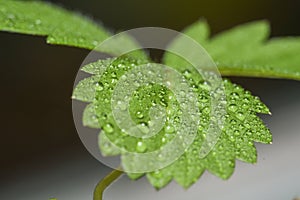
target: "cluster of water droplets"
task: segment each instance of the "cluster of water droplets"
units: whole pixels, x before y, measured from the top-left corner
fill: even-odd
[[[198,130],[198,134],[193,143],[177,161],[171,165],[163,169],[147,174],[148,180],[154,185],[160,188],[167,184],[173,178],[184,187],[188,187],[195,182],[202,173],[207,169],[212,173],[224,179],[229,178],[233,172],[236,158],[246,162],[252,163],[256,162],[257,153],[253,142],[271,143],[272,136],[261,120],[257,117],[257,113],[270,114],[269,110],[258,98],[253,96],[238,85],[232,83],[225,78],[223,82],[225,88],[226,106],[226,113],[224,116],[224,125],[222,132],[218,141],[211,152],[204,158],[199,158],[199,152],[207,136],[206,132],[211,122],[209,113],[211,113],[209,93],[210,89],[208,84],[203,81],[198,82],[198,89],[194,89],[198,94],[199,109],[201,110],[200,123]],[[184,75],[188,74],[189,77],[194,77],[185,71],[183,73]],[[195,83],[190,78],[190,85]]]
[[[267,108],[258,98],[253,96],[247,91],[225,79],[223,82],[226,96],[218,94],[219,90],[210,83],[215,78],[213,73],[207,71],[206,77],[211,77],[212,80],[204,80],[189,69],[182,69],[180,77],[170,76],[171,70],[158,65],[148,64],[144,61],[127,58],[101,60],[86,66],[83,70],[93,74],[91,84],[94,84],[93,108],[102,130],[100,144],[103,154],[108,155],[115,154],[130,155],[122,161],[129,171],[136,169],[137,163],[144,163],[137,159],[137,154],[147,154],[161,149],[178,137],[177,143],[171,146],[183,148],[171,148],[168,154],[152,154],[153,158],[147,160],[156,163],[170,157],[174,152],[184,149],[183,153],[193,155],[188,159],[201,160],[196,167],[204,168],[206,162],[202,159],[196,159],[205,141],[217,143],[216,148],[206,157],[206,161],[215,158],[220,167],[224,163],[221,157],[232,166],[235,157],[251,162],[256,158],[256,153],[248,154],[255,149],[252,141],[271,143],[271,136],[255,113],[270,113]],[[184,97],[193,97],[192,93],[196,95],[191,101],[192,105],[198,109],[201,114],[197,117],[197,112],[184,116],[182,106],[189,102],[180,101],[180,94]],[[173,89],[171,82],[174,77],[187,86],[188,90]],[[208,128],[222,130],[222,136],[208,140]],[[188,129],[194,125],[198,126],[195,134],[186,142],[184,133],[193,133]],[[210,112],[222,112],[226,112],[221,119],[215,118]],[[212,111],[211,102],[211,97],[215,98],[218,103],[216,108]],[[185,156],[179,158],[178,163],[186,162]],[[173,83],[173,87],[179,85]]]
[[[196,136],[199,123],[199,111],[197,105],[197,97],[193,88],[190,87],[184,76],[174,70],[158,64],[146,64],[142,65],[140,61],[132,60],[126,57],[125,59],[111,60],[112,63],[107,67],[105,71],[101,71],[101,77],[96,84],[95,99],[93,103],[101,127],[106,138],[106,143],[113,143],[114,148],[118,148],[122,155],[125,165],[127,171],[153,171],[153,169],[161,168],[173,162],[184,153],[184,150],[190,146]],[[142,161],[144,160],[150,164],[146,167],[137,167],[136,163],[146,163]],[[99,70],[91,73],[99,74]],[[130,168],[129,164],[133,164],[134,168]],[[109,146],[102,142],[102,146]],[[91,72],[88,68],[83,69]],[[157,160],[160,163],[158,168]]]
[[[173,76],[163,75],[171,72],[166,67],[163,71],[159,71],[159,64],[151,65],[146,61],[127,58],[117,58],[97,61],[86,66],[82,70],[95,75],[87,79],[90,82],[82,85],[94,84],[92,111],[102,131],[99,137],[99,145],[104,156],[122,155],[122,165],[130,172],[148,172],[153,169],[148,175],[149,180],[155,185],[167,183],[169,179],[169,171],[173,171],[172,176],[178,181],[188,185],[197,179],[206,169],[223,178],[228,178],[232,173],[236,158],[251,163],[256,162],[256,151],[253,141],[271,143],[272,137],[269,131],[258,117],[257,113],[270,113],[268,109],[258,98],[253,96],[242,88],[226,79],[222,81],[225,90],[225,95],[220,95],[221,91],[211,83],[215,78],[213,73],[209,77],[210,72],[201,72],[212,79],[205,80],[194,71],[189,69],[180,70],[180,81],[190,87],[188,91],[174,90],[171,83]],[[198,157],[205,141],[210,142],[209,128],[221,130],[221,135],[216,139],[214,148],[204,157]],[[184,115],[183,108],[186,103],[191,103],[200,111],[197,124],[196,115]],[[139,154],[146,155],[162,149],[173,141],[175,142],[167,153],[161,153],[153,154],[149,157],[137,159]],[[189,128],[195,119],[196,133],[191,135],[190,140],[184,140],[188,133],[193,133]],[[195,98],[191,98],[191,102],[180,101],[180,95],[187,97],[189,92],[195,94]],[[165,162],[177,152],[179,156],[174,162]],[[211,105],[212,97],[219,101],[214,111]],[[213,112],[221,112],[222,119],[214,118]],[[163,163],[158,166],[154,163]],[[178,153],[183,150],[182,155]],[[181,128],[185,133],[180,132]]]

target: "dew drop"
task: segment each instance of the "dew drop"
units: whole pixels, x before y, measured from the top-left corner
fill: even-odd
[[[113,78],[116,78],[117,76],[116,72],[112,72],[111,75]]]
[[[141,111],[137,111],[136,113],[136,117],[140,119],[142,119],[144,117],[142,112]]]
[[[186,78],[190,78],[192,74],[191,73],[189,70],[185,70],[183,73],[183,74]]]
[[[202,111],[204,114],[209,114],[210,113],[210,109],[208,107],[204,107]]]
[[[247,136],[251,136],[252,134],[252,132],[251,131],[247,131],[246,134]]]
[[[138,127],[142,133],[143,132],[144,134],[148,134],[150,130],[149,129],[146,123],[142,123],[138,125]]]
[[[230,141],[234,142],[235,140],[235,138],[231,135],[229,139],[230,139]]]
[[[113,126],[114,125],[112,125],[108,123],[104,125],[106,126],[103,127],[103,130],[107,133],[112,133],[114,131]]]
[[[147,149],[147,145],[143,142],[141,141],[140,140],[137,144],[136,148],[137,152],[142,153],[146,151]]]
[[[239,94],[235,92],[232,92],[231,95],[232,98],[237,99],[239,98]]]
[[[192,88],[194,92],[198,92],[199,88],[197,85],[193,84],[192,87]]]
[[[235,130],[234,133],[235,136],[239,136],[240,135],[240,131],[239,130]]]
[[[118,80],[116,78],[112,78],[111,80],[111,84],[116,84]]]
[[[244,121],[245,120],[245,116],[244,113],[240,112],[239,111],[236,115],[236,116],[239,120]]]
[[[103,113],[102,112],[100,119],[102,120],[106,120],[107,118],[107,114]]]
[[[238,108],[236,104],[230,104],[228,108],[230,110],[228,111],[235,112],[236,112]]]
[[[168,133],[173,133],[175,130],[173,126],[168,125],[168,126],[165,127],[165,132]]]
[[[243,103],[242,106],[243,109],[248,109],[249,107],[249,105],[245,103]]]
[[[103,84],[101,82],[97,82],[96,85],[96,90],[98,91],[102,91],[104,88]]]

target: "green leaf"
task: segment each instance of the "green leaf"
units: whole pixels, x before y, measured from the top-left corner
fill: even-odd
[[[209,127],[210,103],[209,91],[205,85],[205,82],[199,82],[195,90],[198,95],[199,108],[201,111],[200,124],[198,128],[198,133],[192,144],[179,159],[170,165],[162,169],[147,173],[145,173],[150,183],[155,187],[159,189],[167,185],[173,179],[183,187],[187,188],[199,179],[205,170],[223,179],[228,179],[234,171],[235,163],[236,159],[250,163],[255,163],[257,158],[257,153],[253,142],[260,142],[268,144],[272,142],[272,136],[263,123],[256,114],[259,113],[270,114],[269,109],[256,97],[252,96],[250,92],[245,90],[241,87],[226,79],[223,81],[227,102],[226,109],[225,124],[220,137],[216,145],[210,153],[204,158],[199,158],[199,152],[206,135],[206,131]],[[112,114],[110,102],[114,88],[123,74],[146,61],[140,60],[135,60],[131,58],[118,58],[99,61],[85,66],[82,70],[88,72],[99,81],[92,86],[89,81],[83,82],[89,87],[94,87],[95,94],[90,96],[94,96],[92,103],[94,109],[87,108],[89,114],[84,116],[91,118],[85,120],[95,122],[93,117],[97,115],[98,125],[102,130],[99,136],[99,146],[103,155],[108,156],[122,155],[124,151],[142,153],[150,152],[159,148],[171,141],[174,137],[175,132],[171,120],[166,121],[165,127],[157,134],[149,138],[140,139],[129,135],[121,130],[116,123]],[[130,102],[130,115],[133,121],[146,127],[149,120],[150,108],[155,104],[164,106],[168,110],[167,119],[176,119],[179,115],[178,103],[175,99],[173,93],[163,86],[154,84],[142,86],[134,93]],[[137,179],[145,174],[139,173],[129,173],[128,176],[133,179]],[[85,89],[79,84],[78,96],[81,101],[81,96],[85,95]],[[197,75],[193,73],[189,75],[189,82],[192,86]],[[144,163],[127,163],[123,160],[122,165],[139,165]],[[94,123],[86,123],[90,126],[94,126]],[[187,70],[183,66],[182,71]],[[95,89],[101,85],[101,89]]]
[[[110,36],[110,33],[104,29],[104,28],[78,13],[73,13],[51,4],[50,3],[29,1],[27,2],[18,1],[0,0],[0,30],[34,35],[47,36],[47,43],[72,46],[90,49],[94,49],[97,45]]]
[[[100,128],[97,117],[95,114],[95,109],[94,104],[90,104],[88,105],[87,105],[83,113],[83,115],[82,122],[83,120],[83,125],[91,128]]]
[[[87,73],[95,75],[99,75],[101,76],[105,71],[108,65],[109,66],[115,59],[116,58],[112,58],[108,59],[100,60],[97,61],[86,65],[81,68],[81,71],[83,71]]]
[[[81,80],[77,85],[75,89],[74,87],[72,98],[75,99],[85,102],[93,102],[93,101],[95,97],[95,93],[96,89],[101,89],[102,85],[98,84],[100,77],[101,76],[94,76]]]
[[[113,54],[118,54],[120,49],[137,49],[139,46],[133,38],[125,33],[111,40],[110,41],[108,46],[99,45],[104,41],[112,36],[108,31],[101,26],[90,19],[78,13],[71,12],[46,2],[30,1],[29,2],[5,0],[0,0],[0,30],[4,31],[28,34],[44,36],[47,36],[47,43],[52,44],[73,46]],[[137,50],[130,53],[130,56],[134,57],[147,59],[148,56],[141,50]]]
[[[221,74],[225,76],[246,76],[255,77],[278,78],[284,78],[300,80],[300,59],[299,55],[300,51],[300,37],[281,37],[268,39],[270,30],[269,25],[267,21],[261,21],[253,22],[238,26],[210,38],[208,36],[209,29],[205,21],[200,20],[184,30],[183,33],[184,33],[192,38],[204,47],[208,53],[216,63]],[[183,59],[170,53],[166,53],[164,59],[165,64],[175,67],[178,66],[186,66],[187,64]],[[180,38],[173,42],[180,43]]]
[[[115,145],[111,143],[109,139],[104,132],[104,130],[102,130],[98,137],[98,143],[101,150],[102,155],[105,156],[111,156],[120,155],[121,153],[121,151]],[[133,177],[136,178],[136,176]]]

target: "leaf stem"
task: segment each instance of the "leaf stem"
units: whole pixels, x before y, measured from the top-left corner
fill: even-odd
[[[103,194],[105,189],[113,182],[123,174],[123,172],[120,167],[111,172],[105,177],[101,180],[99,182],[96,186],[94,192],[93,200],[103,200]]]

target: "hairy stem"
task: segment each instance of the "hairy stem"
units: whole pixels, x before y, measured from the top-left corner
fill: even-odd
[[[113,182],[124,173],[123,172],[120,167],[111,172],[105,177],[101,180],[100,181],[96,186],[94,192],[93,200],[103,200],[103,194],[105,189]]]

